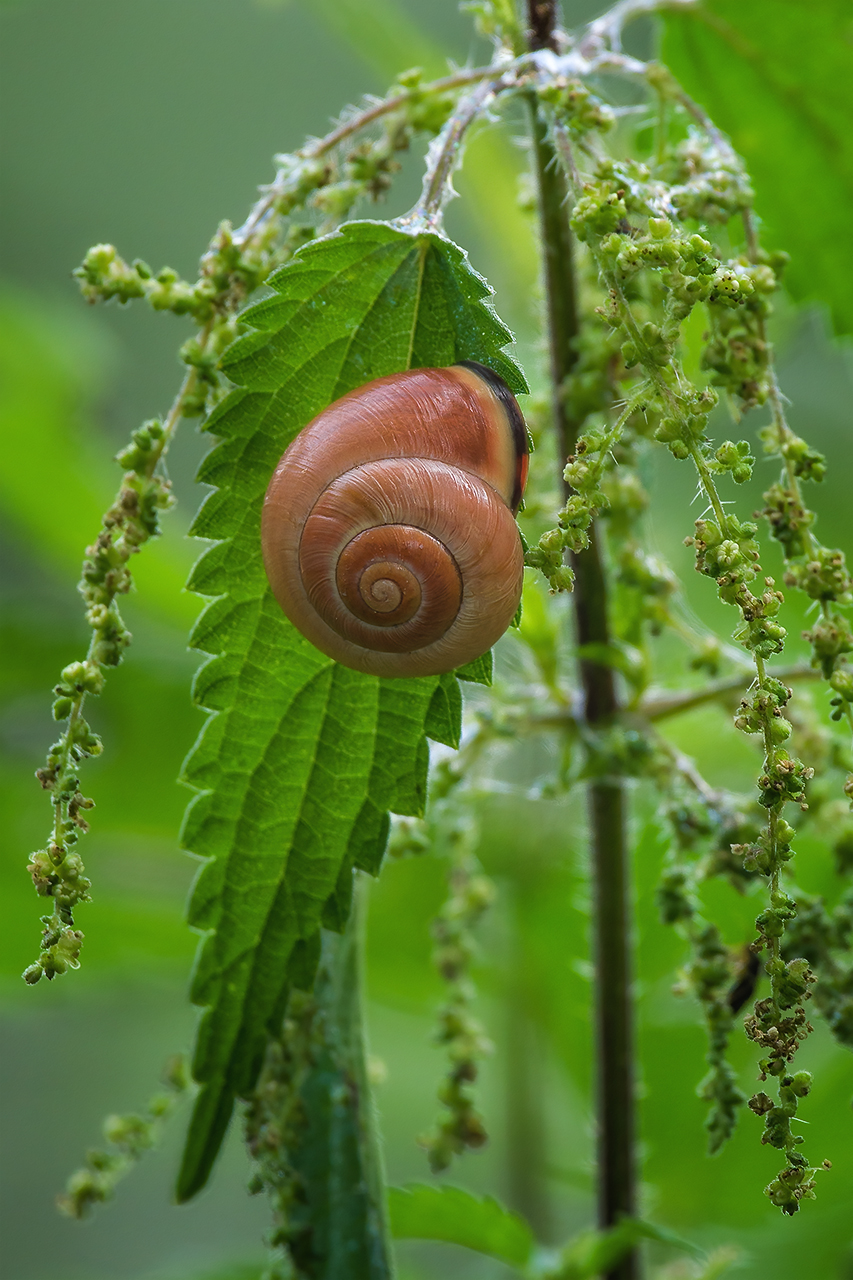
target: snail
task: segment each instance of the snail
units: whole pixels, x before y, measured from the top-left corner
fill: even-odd
[[[465,362],[446,368],[415,369],[377,379],[337,399],[304,428],[282,456],[265,495],[261,535],[265,569],[272,591],[288,619],[322,652],[351,669],[387,677],[430,675],[451,671],[483,655],[505,631],[519,607],[524,555],[514,516],[521,501],[528,464],[527,431],[517,402],[502,378],[481,364]]]

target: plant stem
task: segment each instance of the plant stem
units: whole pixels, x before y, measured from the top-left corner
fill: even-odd
[[[364,1234],[369,1243],[370,1272],[364,1271],[365,1280],[393,1280],[394,1265],[385,1204],[385,1180],[375,1106],[368,1076],[365,1025],[364,941],[369,883],[365,874],[356,872],[350,919],[342,936],[330,938],[333,957],[329,967],[328,1007],[330,1024],[337,1038],[338,1056],[343,1078],[349,1082],[358,1133],[358,1155],[364,1199]],[[343,1194],[352,1196],[352,1188],[343,1186]]]
[[[744,669],[732,676],[713,681],[697,690],[649,696],[640,706],[639,710],[652,722],[682,714],[717,700],[724,700],[744,690],[745,686],[752,678],[751,669]],[[820,680],[820,671],[804,664],[794,664],[769,670],[769,674],[783,682]]]
[[[351,116],[322,138],[310,141],[295,154],[301,158],[314,159],[324,156],[356,133],[403,106],[415,97],[437,94],[500,75],[508,69],[491,65],[460,71],[430,83],[392,95]],[[269,187],[262,189],[263,193],[252,209],[244,224],[234,234],[235,242],[242,245],[262,226],[273,211],[282,190],[282,173]]]
[[[421,198],[411,213],[401,220],[409,226],[421,222],[427,229],[435,229],[440,223],[443,206],[451,193],[449,183],[454,168],[459,163],[464,135],[469,127],[481,114],[493,96],[501,77],[494,81],[481,83],[459,102],[429,150]]]
[[[631,987],[631,939],[624,783],[617,777],[598,777],[589,784],[588,799],[594,891],[594,931],[598,1173],[598,1223],[603,1229],[636,1212],[635,1088]],[[571,419],[564,387],[577,359],[575,344],[579,323],[573,239],[569,223],[568,189],[542,117],[532,102],[532,130],[539,194],[554,418],[561,483],[566,458],[574,451],[580,424]],[[575,579],[573,600],[578,645],[609,645],[607,585],[596,524],[591,525],[589,548],[571,556]],[[585,658],[580,663],[584,724],[592,733],[606,728],[620,711],[613,668]],[[635,1280],[639,1273],[639,1256],[634,1250],[607,1273],[607,1280]]]
[[[269,1040],[264,1066],[246,1115],[246,1139],[255,1163],[255,1190],[266,1189],[272,1202],[274,1254],[266,1280],[316,1280],[320,1277],[356,1276],[360,1280],[394,1280],[393,1254],[387,1229],[383,1169],[366,1066],[364,1033],[362,957],[366,884],[357,872],[352,910],[343,935],[324,931],[321,957],[313,994],[293,990],[280,1036]]]

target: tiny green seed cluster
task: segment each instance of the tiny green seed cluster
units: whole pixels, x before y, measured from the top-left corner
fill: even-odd
[[[111,1149],[93,1149],[88,1152],[85,1165],[69,1177],[64,1193],[58,1197],[59,1209],[69,1217],[80,1219],[87,1217],[96,1206],[111,1198],[119,1181],[127,1174],[146,1152],[157,1145],[163,1126],[189,1088],[190,1081],[188,1065],[182,1057],[174,1057],[167,1062],[163,1075],[164,1090],[154,1095],[149,1101],[143,1114],[110,1115],[103,1124],[103,1136]]]
[[[756,681],[735,722],[744,732],[764,734],[765,766],[758,783],[758,800],[768,812],[767,827],[754,848],[762,852],[744,865],[768,877],[771,905],[759,916],[757,949],[767,948],[771,995],[746,1022],[747,1035],[765,1050],[768,1034],[779,1047],[760,1062],[762,1078],[769,1072],[780,1079],[780,1106],[796,1112],[785,1071],[808,1027],[804,1009],[811,979],[805,960],[781,961],[778,942],[797,908],[779,884],[780,869],[790,857],[789,828],[780,815],[788,802],[805,803],[804,787],[812,772],[782,746],[792,731],[783,711],[791,691],[766,674],[765,661],[782,651],[786,632],[776,618],[784,597],[768,577],[759,595],[752,587],[760,573],[757,525],[725,511],[713,477],[729,471],[737,484],[750,478],[752,463],[748,444],[727,442],[714,449],[708,435],[708,417],[717,400],[714,388],[690,385],[678,363],[679,328],[697,303],[703,303],[712,319],[711,343],[703,361],[716,384],[748,405],[763,403],[771,393],[769,354],[762,327],[775,278],[768,263],[719,262],[704,236],[675,228],[669,217],[650,216],[662,201],[649,171],[635,163],[597,165],[597,183],[579,199],[572,222],[579,238],[588,244],[608,293],[603,316],[624,337],[621,353],[627,369],[638,365],[646,382],[646,411],[658,419],[653,434],[679,460],[692,459],[710,508],[688,541],[696,552],[696,570],[715,581],[719,598],[738,609],[742,620],[733,637],[755,657]],[[713,1104],[709,1120],[712,1146],[718,1147],[731,1131],[741,1097],[721,1059],[731,1017],[717,994],[728,965],[716,931],[694,921],[692,982],[709,1015],[711,1076],[703,1089]],[[767,1191],[771,1199],[790,1214],[814,1188],[798,1136],[779,1141],[778,1126],[771,1141],[785,1152],[787,1165]],[[615,229],[629,214],[648,218],[647,232],[635,237]],[[637,290],[635,280],[643,267],[652,278],[646,291]],[[654,318],[642,320],[642,309],[652,310]],[[710,199],[704,210],[707,219],[715,205]],[[684,205],[671,204],[684,219]]]
[[[444,1110],[433,1131],[418,1140],[427,1152],[432,1171],[438,1173],[449,1167],[455,1155],[484,1146],[488,1135],[474,1100],[473,1087],[477,1080],[480,1060],[492,1051],[492,1046],[471,1010],[477,993],[469,975],[476,948],[472,931],[495,897],[495,885],[484,874],[475,854],[478,827],[470,795],[459,791],[472,757],[480,752],[491,731],[487,725],[482,734],[476,735],[462,749],[463,759],[439,764],[433,772],[428,821],[402,824],[392,841],[390,851],[393,856],[431,851],[448,859],[449,894],[432,924],[434,942],[433,961],[447,988],[447,996],[439,1010],[435,1041],[446,1049],[450,1067],[438,1094]]]
[[[681,772],[671,754],[668,763],[659,769],[657,781],[666,799],[665,814],[672,832],[671,852],[666,861],[657,892],[660,914],[664,923],[676,926],[689,943],[691,955],[676,991],[692,993],[702,1007],[708,1033],[707,1074],[698,1087],[698,1094],[709,1106],[706,1122],[709,1154],[716,1154],[734,1132],[741,1108],[747,1100],[737,1083],[737,1076],[726,1055],[736,1015],[754,993],[758,963],[753,951],[745,947],[738,955],[725,945],[718,927],[703,915],[699,893],[703,881],[722,875],[742,889],[743,874],[740,862],[727,857],[734,839],[758,835],[758,823],[723,794],[695,791],[695,778]],[[687,856],[709,837],[713,837],[705,858],[699,862]]]
[[[86,603],[86,618],[93,633],[86,659],[66,665],[54,691],[53,718],[68,723],[36,775],[54,805],[54,822],[49,845],[33,854],[28,867],[38,894],[53,900],[53,913],[42,918],[44,929],[40,956],[23,974],[30,985],[78,966],[83,934],[75,927],[74,910],[79,903],[88,901],[90,885],[75,845],[89,827],[82,814],[93,807],[93,801],[81,794],[78,773],[82,761],[103,751],[101,742],[82,714],[86,697],[102,693],[105,668],[117,666],[130,639],[118,609],[118,597],[131,589],[130,558],[159,531],[158,514],[171,504],[169,483],[157,470],[167,436],[161,423],[155,420],[142,426],[117,459],[126,472],[115,503],[105,515],[100,535],[87,550],[79,589]]]
[[[733,638],[753,659],[756,674],[734,717],[737,729],[762,741],[764,757],[753,806],[736,805],[738,820],[721,821],[717,799],[704,783],[688,811],[677,797],[684,791],[649,740],[620,769],[656,777],[689,839],[679,841],[679,823],[659,894],[664,919],[679,926],[693,950],[683,981],[704,1007],[709,1030],[709,1075],[700,1090],[711,1104],[708,1124],[712,1151],[729,1137],[744,1099],[724,1054],[742,992],[758,980],[755,957],[763,952],[770,991],[744,1023],[747,1036],[760,1048],[760,1077],[775,1076],[780,1094],[774,1104],[758,1093],[749,1106],[765,1118],[764,1141],[785,1153],[786,1166],[766,1190],[771,1201],[789,1214],[814,1193],[814,1175],[789,1124],[811,1085],[789,1065],[810,1027],[805,1010],[815,987],[840,1028],[845,1025],[847,964],[837,959],[842,933],[821,906],[821,944],[811,948],[822,975],[815,977],[797,927],[799,895],[782,886],[797,830],[783,816],[789,804],[806,816],[815,767],[792,752],[791,688],[766,668],[784,650],[783,591],[760,567],[759,524],[728,511],[717,485],[728,476],[737,486],[750,480],[755,463],[749,440],[712,441],[709,419],[723,394],[738,414],[765,405],[772,422],[759,433],[765,456],[780,458],[783,475],[765,492],[763,516],[786,559],[784,586],[804,591],[822,611],[808,633],[814,665],[830,684],[832,719],[853,722],[853,678],[845,664],[853,639],[843,608],[851,602],[851,581],[842,553],[817,543],[801,484],[822,480],[826,463],[786,422],[765,325],[786,259],[759,247],[751,215],[752,190],[736,155],[709,123],[701,120],[680,143],[663,145],[653,165],[605,156],[599,141],[607,120],[581,117],[550,88],[540,96],[552,109],[555,144],[575,201],[570,225],[583,246],[598,289],[597,324],[586,325],[572,377],[562,393],[577,426],[577,443],[563,474],[569,493],[557,522],[528,549],[527,563],[543,572],[553,592],[571,588],[573,573],[564,556],[585,550],[593,519],[603,516],[612,557],[613,621],[622,653],[613,660],[632,688],[633,706],[640,707],[651,669],[645,637],[670,627],[693,647],[692,667],[717,672],[722,648],[713,638],[692,636],[679,615],[675,577],[643,548],[641,525],[646,500],[636,463],[652,440],[662,443],[677,460],[691,461],[708,505],[689,539],[698,572],[714,581],[719,598],[740,614]],[[756,920],[757,936],[746,953],[731,952],[701,910],[697,890],[708,875],[722,875],[743,886],[760,876],[768,885],[768,903]],[[706,318],[700,382],[692,383],[681,364],[682,327],[698,305]],[[729,257],[715,245],[713,227],[743,218],[745,248]],[[682,99],[665,72],[648,77],[673,113]],[[711,835],[715,848],[699,863],[682,859],[689,846]],[[602,755],[613,769],[614,728]],[[853,780],[843,790],[853,799]]]

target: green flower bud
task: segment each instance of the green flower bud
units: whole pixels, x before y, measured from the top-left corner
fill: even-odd
[[[574,584],[574,574],[571,568],[566,565],[560,565],[553,573],[550,578],[552,589],[556,592],[571,591]]]
[[[770,721],[770,733],[772,738],[775,743],[780,744],[786,741],[790,736],[792,732],[792,726],[788,720],[780,716],[779,717],[773,716]]]
[[[829,682],[831,687],[847,702],[853,702],[853,673],[845,669],[839,669],[833,672]]]
[[[725,467],[730,468],[740,460],[740,455],[737,446],[731,441],[726,441],[719,446],[715,453],[715,457],[718,463]]]
[[[539,545],[547,554],[558,553],[563,550],[563,539],[560,531],[556,529],[551,529],[542,534],[539,540]]]
[[[812,1075],[807,1071],[800,1071],[795,1074],[791,1081],[790,1087],[797,1097],[806,1097],[812,1088]]]

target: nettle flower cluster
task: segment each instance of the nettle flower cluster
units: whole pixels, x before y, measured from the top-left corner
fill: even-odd
[[[431,773],[429,814],[424,819],[396,818],[389,841],[388,856],[396,859],[434,854],[446,861],[448,893],[432,924],[433,963],[445,986],[445,998],[437,1013],[434,1041],[445,1049],[449,1064],[437,1094],[443,1110],[432,1130],[419,1138],[433,1172],[443,1172],[465,1149],[477,1150],[489,1140],[484,1121],[477,1108],[474,1093],[481,1060],[492,1053],[493,1045],[472,1010],[478,994],[471,975],[478,950],[474,930],[495,899],[497,887],[484,872],[476,854],[480,834],[470,776],[475,763],[495,738],[496,728],[486,715],[453,759],[441,759]]]
[[[458,791],[465,775],[457,762],[445,762],[437,768],[431,787],[431,811],[426,833],[433,850],[447,857],[449,892],[432,925],[434,943],[433,962],[446,987],[446,998],[439,1010],[435,1039],[448,1053],[449,1067],[438,1094],[443,1111],[433,1131],[420,1138],[434,1173],[447,1169],[457,1154],[482,1147],[488,1139],[485,1124],[476,1107],[473,1088],[478,1077],[480,1060],[492,1052],[493,1046],[471,1009],[476,993],[470,974],[477,948],[472,931],[494,900],[496,891],[493,882],[484,874],[475,852],[480,836],[473,808]],[[467,756],[480,745],[475,737],[467,746]]]
[[[761,1091],[748,1101],[764,1121],[763,1141],[785,1153],[786,1164],[766,1193],[787,1214],[814,1193],[814,1174],[790,1125],[812,1084],[808,1074],[791,1070],[793,1056],[811,1028],[805,1010],[814,990],[839,1039],[850,1038],[852,981],[849,961],[840,957],[850,935],[822,903],[808,900],[809,933],[797,925],[802,895],[788,882],[796,831],[807,819],[815,766],[793,752],[792,688],[767,667],[784,649],[783,590],[762,570],[758,519],[762,518],[785,558],[784,586],[804,591],[820,613],[807,633],[814,668],[830,683],[832,719],[853,722],[853,675],[846,665],[852,635],[844,607],[850,603],[851,580],[842,552],[819,544],[801,486],[824,479],[825,459],[789,428],[774,371],[767,322],[786,258],[760,248],[751,211],[752,193],[741,164],[725,140],[667,78],[653,69],[648,78],[668,109],[669,125],[654,162],[611,158],[603,149],[604,114],[581,125],[570,105],[552,92],[542,94],[552,107],[554,136],[573,203],[571,226],[585,249],[586,293],[598,290],[597,321],[577,341],[575,369],[562,395],[579,434],[563,474],[569,493],[556,522],[528,551],[527,564],[542,570],[554,592],[571,588],[573,569],[564,559],[587,548],[591,521],[602,515],[608,530],[615,591],[613,621],[622,651],[620,665],[639,711],[652,666],[645,637],[669,626],[693,647],[692,667],[717,674],[723,647],[718,640],[692,635],[677,611],[674,574],[642,550],[642,518],[648,501],[635,465],[642,452],[658,441],[678,460],[692,463],[707,506],[686,542],[695,552],[695,569],[715,583],[719,598],[739,612],[732,638],[751,656],[754,674],[733,720],[738,731],[760,738],[764,759],[753,800],[723,799],[661,741],[635,755],[633,769],[653,777],[664,791],[674,850],[659,890],[663,918],[681,928],[693,951],[682,982],[702,1002],[709,1028],[709,1074],[699,1090],[711,1104],[708,1123],[712,1151],[729,1137],[745,1099],[724,1056],[735,1016],[753,993],[762,953],[770,990],[746,1019],[744,1030],[760,1050],[759,1073],[778,1082],[775,1102]],[[713,440],[709,421],[723,396],[737,420],[746,410],[764,406],[771,419],[758,433],[766,456],[780,460],[781,474],[764,495],[764,508],[751,520],[735,513],[720,495],[720,480],[747,483],[756,464],[750,440]],[[757,935],[745,953],[733,954],[702,912],[699,888],[711,875],[723,875],[742,891],[758,878],[766,881],[769,901],[756,920]],[[702,381],[692,383],[682,367],[682,327],[697,306],[703,309]],[[842,792],[853,799],[853,779],[847,778]],[[686,130],[677,120],[687,114],[695,121]]]

